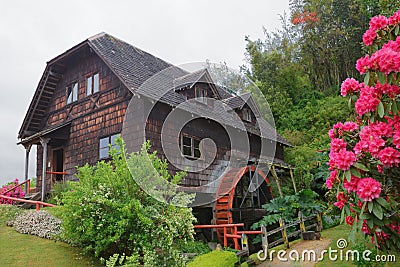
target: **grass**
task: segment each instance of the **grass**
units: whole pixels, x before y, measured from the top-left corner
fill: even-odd
[[[201,255],[197,257],[191,262],[188,265],[188,267],[232,267],[238,260],[238,259],[235,253],[231,251],[226,251],[222,250],[220,251],[214,250],[214,251]]]
[[[338,249],[337,244],[338,239],[343,238],[347,240],[349,245],[343,251],[343,255],[345,255],[345,252],[349,250],[349,249],[353,249],[353,244],[348,240],[348,236],[350,229],[348,225],[344,224],[322,231],[322,238],[328,238],[332,239],[330,246],[331,248],[336,250]],[[353,262],[344,260],[330,261],[328,256],[326,255],[323,261],[319,262],[316,266],[318,267],[329,266],[333,266],[350,267],[357,266]],[[396,258],[396,262],[386,262],[385,264],[377,265],[378,264],[369,266],[379,266],[392,267],[399,266],[400,258],[400,252],[391,252],[387,254],[394,254]],[[360,243],[367,246],[371,251],[373,248],[372,244],[368,244],[361,235],[356,236],[356,242]],[[385,253],[379,251],[378,255],[384,255]],[[369,257],[372,259],[372,256]]]
[[[99,262],[95,259],[83,254],[79,248],[72,247],[66,243],[40,238],[36,236],[21,234],[15,231],[13,228],[2,225],[0,225],[0,266],[49,266],[101,266]]]

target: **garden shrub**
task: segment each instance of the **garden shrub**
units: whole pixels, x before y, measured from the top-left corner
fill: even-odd
[[[193,239],[194,230],[192,225],[195,220],[190,208],[173,206],[164,202],[157,201],[138,186],[132,175],[144,175],[153,173],[154,167],[163,179],[178,182],[184,174],[180,173],[174,176],[169,175],[166,162],[160,160],[155,153],[149,153],[150,146],[149,142],[144,144],[141,151],[127,156],[122,139],[117,142],[122,151],[111,149],[110,154],[112,160],[98,162],[96,166],[86,165],[78,169],[79,182],[70,182],[70,190],[64,193],[62,201],[64,213],[63,220],[64,238],[70,240],[74,243],[83,247],[86,251],[94,252],[96,256],[108,259],[115,254],[136,258],[145,266],[181,266],[185,265],[185,260],[181,255],[180,247]],[[190,204],[191,198],[180,197],[179,201],[186,204]],[[130,172],[128,164],[137,164]]]
[[[0,195],[4,195],[10,197],[18,198],[22,198],[26,195],[21,187],[18,187],[9,192],[5,193],[2,193],[10,189],[19,184],[18,178],[13,181],[6,184],[0,188]],[[14,204],[15,202],[16,201],[0,198],[0,204]]]
[[[35,211],[37,210],[29,210],[21,213],[12,220],[7,223],[9,226],[13,226],[16,231],[23,234],[27,234],[36,235],[42,238],[53,239],[61,233],[61,220],[55,217],[47,211],[43,210]]]

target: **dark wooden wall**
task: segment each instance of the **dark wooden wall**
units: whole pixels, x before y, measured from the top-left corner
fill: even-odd
[[[131,93],[122,85],[118,79],[96,54],[92,53],[88,50],[84,52],[76,55],[67,62],[63,77],[58,84],[47,111],[47,116],[43,122],[43,128],[45,128],[62,123],[68,120],[72,120],[69,139],[62,143],[50,142],[48,150],[48,162],[52,162],[52,150],[60,148],[64,149],[64,171],[70,174],[64,178],[71,179],[76,172],[76,166],[82,166],[87,163],[94,164],[99,160],[99,138],[121,132],[126,109],[131,97]],[[99,73],[99,92],[93,95],[87,96],[86,87],[86,81],[87,77],[95,73]],[[67,96],[66,87],[70,84],[78,80],[79,92],[77,101],[67,105]],[[37,156],[37,167],[38,187],[41,187],[42,165],[42,147],[38,145]],[[46,180],[50,183],[50,174]],[[48,165],[47,171],[53,170]]]

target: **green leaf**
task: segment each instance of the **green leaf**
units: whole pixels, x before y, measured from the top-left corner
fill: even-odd
[[[345,215],[345,209],[342,209],[341,213],[341,217],[340,221],[341,225],[344,221]]]
[[[396,100],[395,99],[392,103],[391,109],[394,115],[397,115],[398,113],[398,109]]]
[[[350,97],[348,101],[348,107],[351,111],[352,107],[352,98]]]
[[[369,171],[369,170],[364,164],[357,162],[356,162],[352,165],[355,167],[361,170],[365,171]]]
[[[400,28],[398,24],[395,28],[395,35],[398,35],[399,33]]]
[[[366,72],[364,79],[364,84],[367,85],[369,84],[370,74],[369,70],[368,72]]]
[[[383,118],[384,114],[384,107],[382,102],[379,102],[378,107],[378,114],[380,118]]]
[[[389,207],[389,205],[387,201],[381,197],[378,198],[374,200],[379,203],[382,207],[387,208]]]
[[[385,74],[384,74],[381,72],[377,72],[377,76],[379,81],[381,84],[385,84],[386,82],[386,78]]]
[[[380,220],[384,219],[383,218],[383,211],[381,205],[377,204],[379,205],[374,205],[373,208],[373,212],[376,217]]]
[[[350,170],[351,170],[351,174],[352,174],[357,177],[360,178],[361,178],[361,174],[357,168],[351,167]]]
[[[351,179],[351,171],[350,170],[346,170],[344,173],[345,176],[348,181],[352,180]]]
[[[362,215],[364,213],[367,202],[364,202],[361,210],[360,215]]]
[[[373,211],[373,202],[372,201],[368,203],[368,209],[371,214]]]

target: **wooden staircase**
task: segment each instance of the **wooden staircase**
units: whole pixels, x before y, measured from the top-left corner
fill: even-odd
[[[30,193],[24,196],[23,199],[28,200],[37,201],[41,200],[41,192],[38,192],[34,193]],[[36,205],[34,204],[25,202],[21,202],[21,203],[17,205],[21,208],[27,209],[32,207]]]

